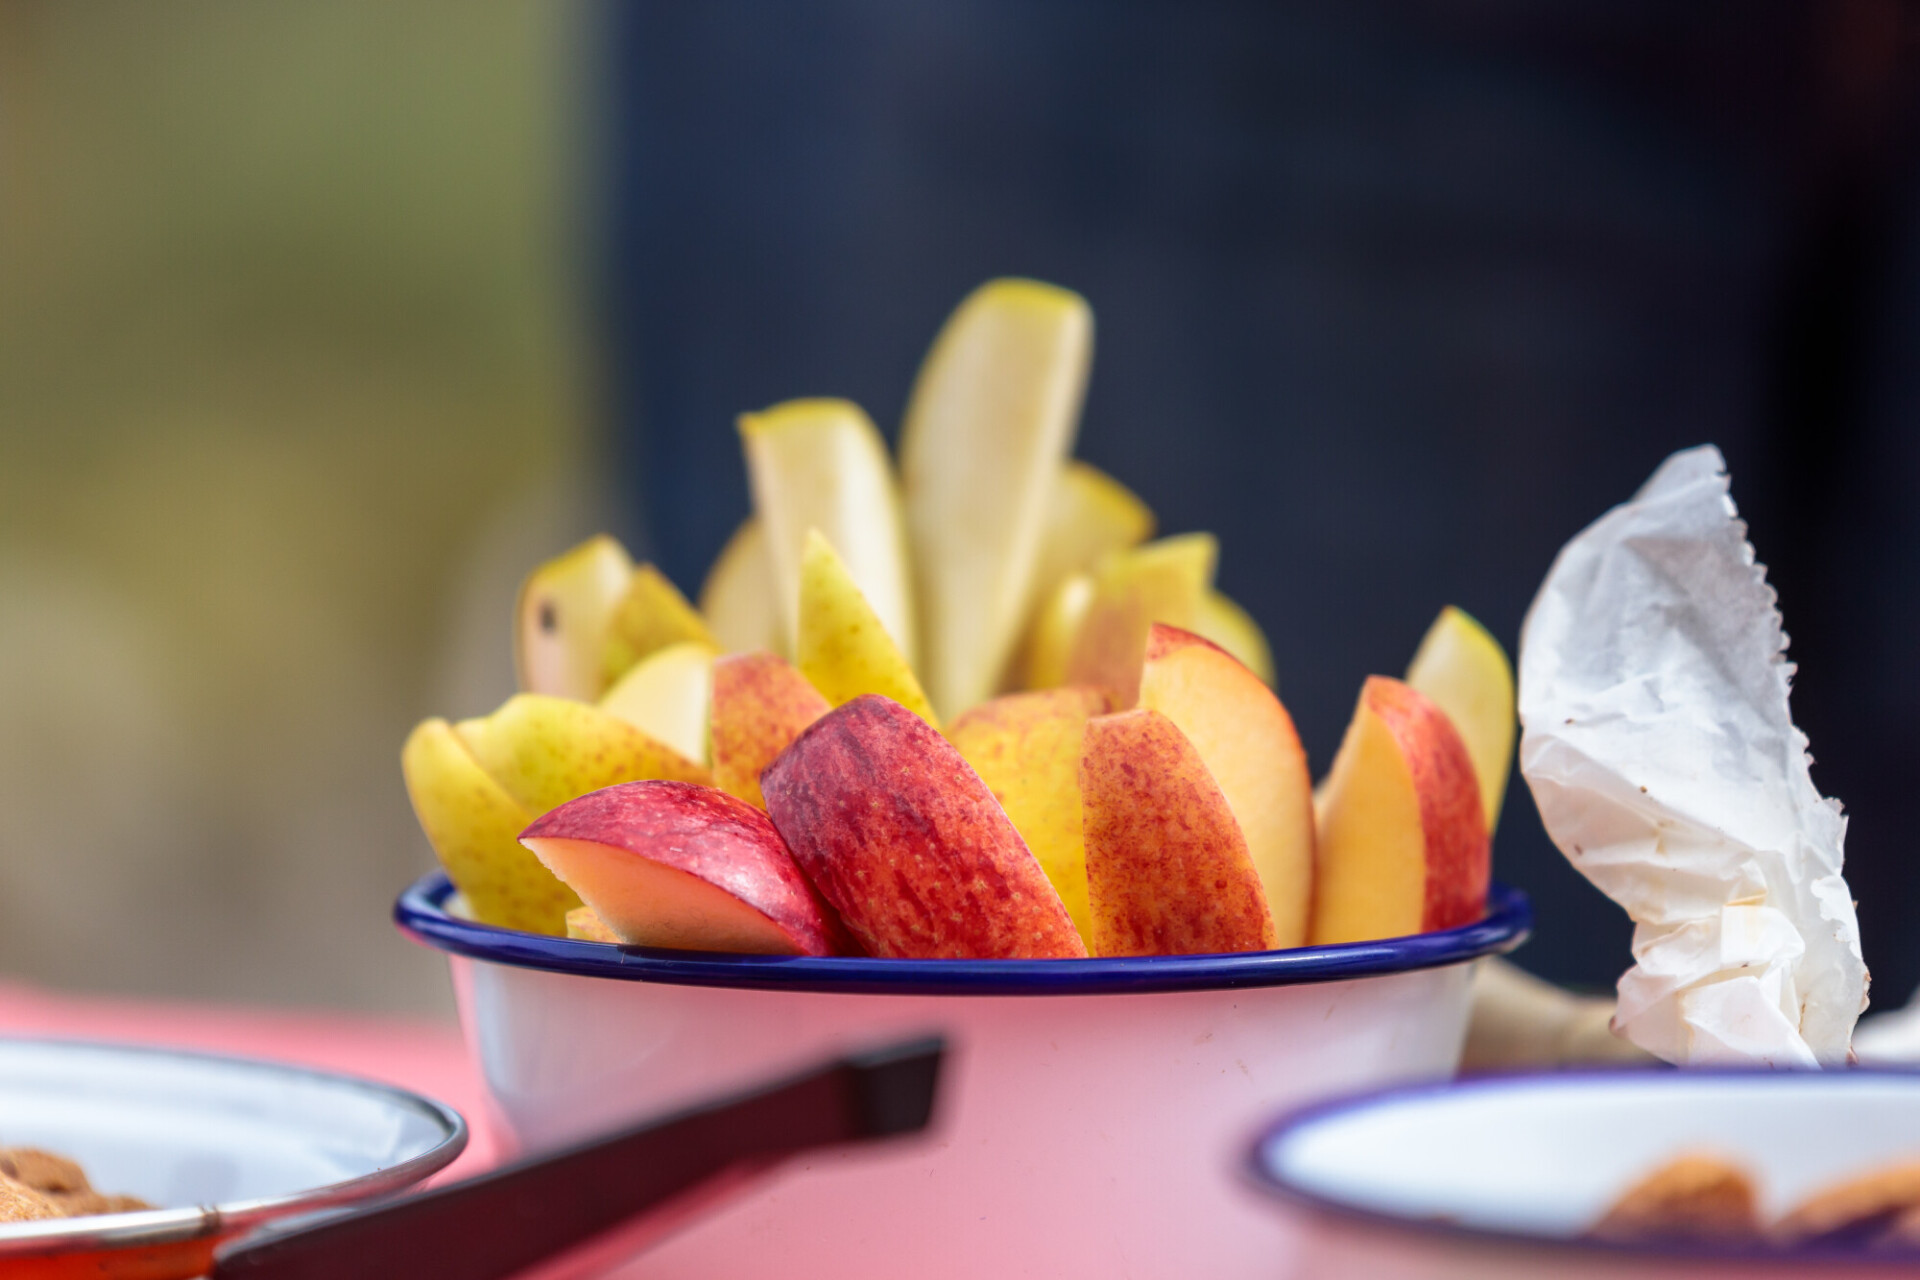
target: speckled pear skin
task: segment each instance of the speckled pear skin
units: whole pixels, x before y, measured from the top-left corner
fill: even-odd
[[[910,710],[882,696],[864,694],[817,720],[761,777],[769,816],[809,878],[871,955],[890,958],[1085,958],[1086,946],[1037,861],[988,789],[956,749]]]

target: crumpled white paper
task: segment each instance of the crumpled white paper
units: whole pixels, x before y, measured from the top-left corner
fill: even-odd
[[[1845,820],[1837,803],[1819,796],[1810,778],[1806,737],[1793,725],[1787,703],[1791,673],[1780,614],[1731,500],[1724,462],[1716,447],[1702,446],[1670,456],[1634,498],[1604,515],[1562,548],[1530,609],[1522,631],[1519,667],[1520,764],[1549,834],[1575,867],[1634,918],[1633,966],[1619,981],[1614,1027],[1634,1043],[1668,1062],[1808,1066],[1844,1063],[1868,987],[1853,902],[1841,872]]]

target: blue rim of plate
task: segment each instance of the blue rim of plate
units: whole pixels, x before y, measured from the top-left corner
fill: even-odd
[[[1920,1249],[1905,1247],[1866,1249],[1852,1245],[1816,1244],[1777,1246],[1671,1241],[1625,1242],[1463,1224],[1452,1219],[1403,1215],[1342,1200],[1302,1186],[1275,1168],[1267,1154],[1289,1135],[1340,1116],[1410,1099],[1460,1092],[1529,1088],[1561,1089],[1595,1081],[1615,1083],[1638,1080],[1767,1081],[1802,1078],[1842,1081],[1903,1080],[1920,1084],[1920,1071],[1883,1067],[1852,1067],[1830,1070],[1753,1067],[1672,1067],[1662,1064],[1655,1067],[1604,1067],[1545,1072],[1495,1072],[1463,1079],[1397,1085],[1315,1102],[1287,1112],[1262,1127],[1246,1152],[1242,1174],[1269,1200],[1369,1230],[1389,1231],[1483,1249],[1550,1253],[1562,1264],[1581,1257],[1617,1256],[1643,1265],[1656,1261],[1722,1263],[1761,1267],[1769,1274],[1804,1265],[1891,1269],[1920,1263]]]
[[[454,890],[444,872],[434,871],[409,886],[395,902],[394,919],[399,928],[420,943],[456,955],[506,965],[588,977],[712,987],[885,995],[1060,995],[1131,994],[1252,988],[1336,981],[1445,966],[1512,951],[1528,938],[1532,925],[1532,908],[1524,891],[1497,883],[1490,887],[1486,916],[1472,924],[1448,930],[1368,942],[1219,955],[1027,960],[934,960],[736,955],[626,946],[541,935],[486,925],[451,915],[445,907]]]

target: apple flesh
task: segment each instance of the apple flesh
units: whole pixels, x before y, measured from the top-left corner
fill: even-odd
[[[520,839],[557,877],[572,888],[619,940],[630,944],[705,951],[823,956],[846,953],[845,937],[831,911],[815,894],[767,817],[752,806],[712,788],[672,782],[638,782],[606,788],[570,802],[534,821]]]
[[[1113,688],[1123,709],[1135,705],[1146,644],[1153,622],[1165,622],[1188,630],[1193,627],[1211,585],[1218,554],[1218,542],[1211,534],[1193,533],[1170,537],[1106,556],[1094,572],[1094,592],[1073,642],[1066,669],[1067,683]]]
[[[1092,719],[1087,725],[1080,774],[1084,808],[1086,863],[1096,956],[1203,954],[1273,949],[1279,944],[1258,873],[1233,812],[1195,747],[1165,715],[1143,708]]]
[[[956,749],[910,710],[882,696],[856,698],[815,721],[761,776],[769,816],[812,883],[872,955],[899,958],[1001,958],[1084,957],[1087,949],[1043,870],[986,786]]]
[[[1463,610],[1447,605],[1426,633],[1406,673],[1406,683],[1438,705],[1453,723],[1467,749],[1480,786],[1489,835],[1497,825],[1511,768],[1516,726],[1516,699],[1513,672],[1503,649],[1487,630]]]
[[[761,773],[812,723],[832,708],[824,696],[791,665],[770,653],[760,652],[723,657],[713,663],[711,730],[712,766],[717,787],[764,810],[765,803],[760,784]]]
[[[621,940],[605,923],[591,907],[583,905],[567,912],[565,918],[566,936],[571,939],[618,944]]]
[[[1315,944],[1353,942],[1449,928],[1473,922],[1483,914],[1490,873],[1490,849],[1479,785],[1467,750],[1447,716],[1431,701],[1398,680],[1374,676],[1367,681],[1321,794],[1311,941]]]

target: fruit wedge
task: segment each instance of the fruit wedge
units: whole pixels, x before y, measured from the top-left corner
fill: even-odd
[[[693,640],[668,645],[636,663],[600,700],[600,708],[624,720],[698,765],[709,761],[708,729],[715,648],[709,643]]]
[[[573,939],[619,944],[621,940],[589,906],[583,905],[565,913],[566,936]]]
[[[862,592],[838,551],[817,529],[808,534],[802,563],[799,608],[800,625],[796,646],[798,670],[831,703],[837,706],[863,694],[876,693],[900,702],[930,724],[937,724],[932,708],[904,654]]]
[[[1150,626],[1159,621],[1191,631],[1213,578],[1218,552],[1217,540],[1211,534],[1195,533],[1171,537],[1105,557],[1094,573],[1094,592],[1072,646],[1066,672],[1068,683],[1113,688],[1123,708],[1132,706],[1137,698],[1139,678]]]
[[[841,553],[854,581],[909,664],[917,654],[915,606],[897,486],[884,443],[864,411],[845,400],[813,399],[786,402],[757,414],[742,414],[739,424],[757,516],[765,534],[790,652],[797,653],[801,569],[809,530],[818,529]]]
[[[522,843],[576,892],[620,941],[636,945],[749,954],[830,955],[846,951],[844,931],[798,869],[778,833],[761,811],[716,789],[666,781],[643,781],[603,789],[570,802],[536,820],[522,835]]]
[[[946,736],[992,792],[1052,883],[1082,937],[1092,944],[1092,922],[1088,900],[1080,784],[1082,736],[1090,718],[1112,711],[1110,692],[1100,689],[1068,687],[1001,696],[972,708],[947,727]]]
[[[716,643],[727,653],[743,653],[763,650],[786,657],[791,654],[780,606],[764,530],[757,518],[750,517],[739,526],[710,568],[700,591],[698,605]]]
[[[560,698],[523,694],[511,698],[491,716],[458,722],[453,728],[481,769],[530,814],[537,816],[583,794],[615,783],[645,779],[668,779],[709,784],[709,771],[627,722],[595,706]]]
[[[703,618],[678,590],[654,565],[645,562],[634,571],[627,592],[609,618],[603,650],[603,679],[609,687],[639,661],[672,644],[691,641],[712,647],[714,640]]]
[[[871,955],[907,958],[1015,958],[1084,957],[1087,951],[1058,895],[994,797],[956,750],[921,718],[892,700],[872,695],[857,698],[816,721],[761,776],[769,815],[807,876]]]
[[[593,702],[605,690],[604,647],[609,622],[628,590],[633,571],[631,560],[621,544],[610,536],[600,534],[535,569],[524,581],[517,600],[514,634],[515,660],[520,690]]]
[[[1201,599],[1200,608],[1192,630],[1224,649],[1246,666],[1270,687],[1277,687],[1276,673],[1270,647],[1264,632],[1239,604],[1217,590],[1209,590]]]
[[[1483,800],[1488,833],[1494,830],[1500,814],[1511,766],[1516,728],[1515,688],[1511,666],[1502,647],[1474,618],[1454,606],[1446,606],[1428,630],[1407,670],[1406,683],[1433,701],[1451,719],[1471,758]]]
[[[1091,357],[1092,318],[1084,299],[1069,291],[1032,280],[992,280],[969,295],[947,320],[920,369],[901,430],[900,453],[907,522],[924,625],[924,669],[938,711],[950,717],[991,696],[1021,634],[1032,600],[1038,555],[1060,469],[1072,448]],[[837,547],[848,545],[823,525]]]
[[[1091,573],[1075,573],[1060,582],[1035,615],[1019,660],[1019,668],[1014,684],[1027,689],[1045,689],[1065,684],[1075,641],[1094,600],[1095,586]]]
[[[772,654],[762,652],[727,656],[713,663],[711,731],[712,764],[716,785],[740,799],[765,809],[759,776],[808,726],[831,709],[831,705],[798,670]]]
[[[1086,729],[1080,780],[1085,799],[1086,864],[1094,930],[1093,953],[1102,956],[1194,954],[1268,950],[1280,945],[1253,861],[1229,803],[1193,746],[1170,719],[1150,709],[1140,708],[1091,720]]]
[[[1068,460],[1056,480],[1038,552],[1027,613],[1032,614],[1067,576],[1091,569],[1104,555],[1139,545],[1152,535],[1156,519],[1150,508],[1120,482],[1084,461]]]
[[[1470,757],[1450,719],[1436,704],[1398,680],[1369,677],[1321,793],[1311,942],[1317,945],[1402,936],[1470,923],[1483,913],[1490,869],[1484,807]]]
[[[1279,947],[1294,947],[1305,942],[1312,902],[1315,831],[1311,781],[1306,756],[1288,712],[1266,684],[1229,653],[1197,635],[1158,622],[1151,627],[1140,684],[1139,706],[1164,714],[1189,741],[1231,807],[1263,887]]]

